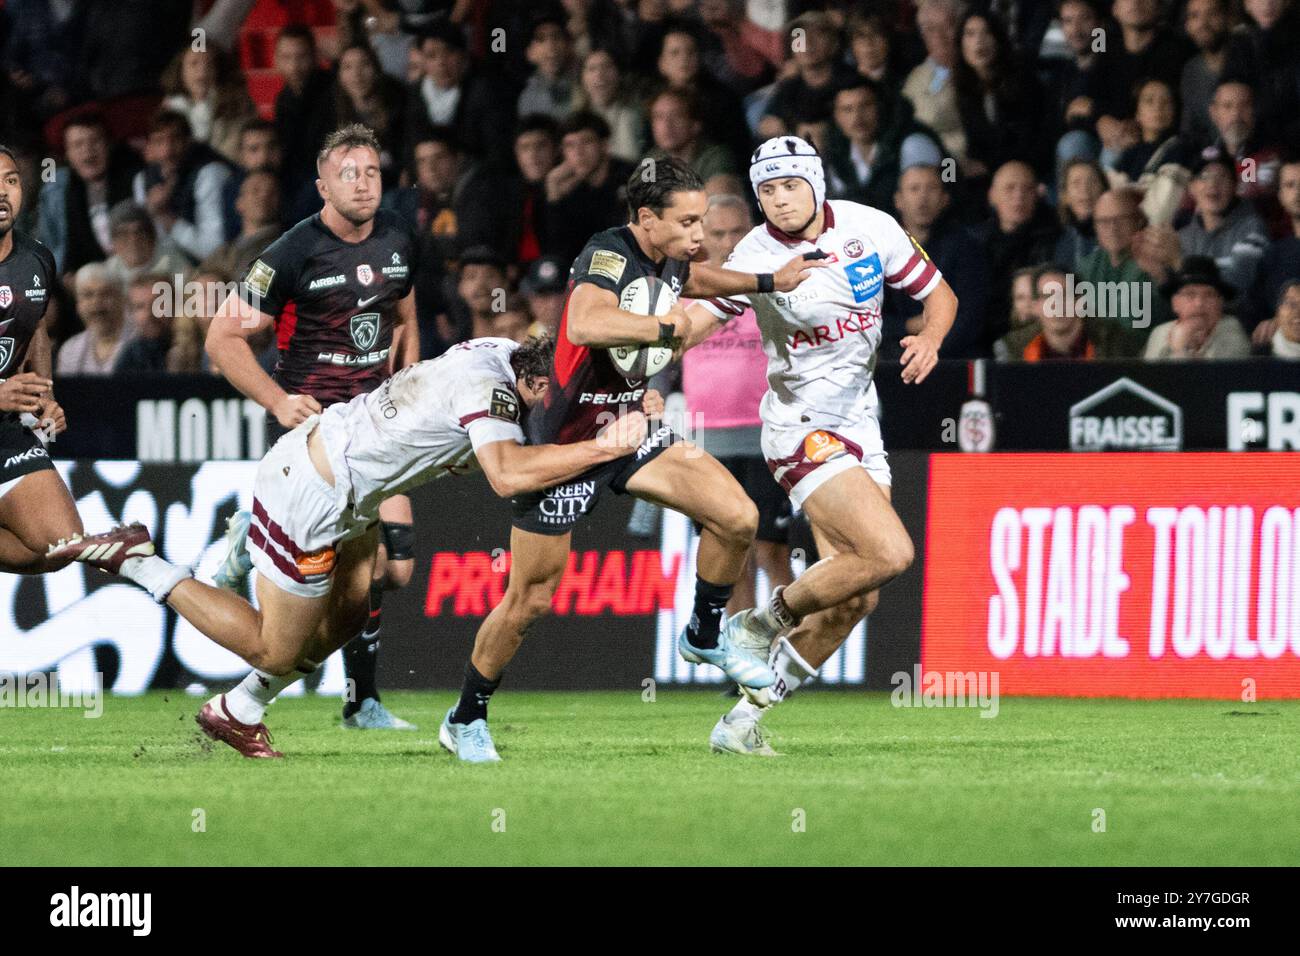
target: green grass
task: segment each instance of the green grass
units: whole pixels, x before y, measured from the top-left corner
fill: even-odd
[[[249,761],[199,738],[191,717],[201,701],[176,693],[106,700],[103,718],[90,721],[74,710],[0,709],[0,864],[722,864],[1041,864],[1294,865],[1300,857],[1300,702],[1126,701],[1003,699],[996,719],[980,718],[976,709],[895,709],[885,694],[807,692],[768,715],[781,759],[747,760],[711,755],[705,739],[724,702],[709,692],[669,691],[644,704],[639,693],[527,693],[505,690],[493,704],[493,728],[504,764],[482,767],[461,766],[436,746],[436,725],[453,694],[389,693],[385,703],[421,725],[415,734],[342,731],[333,699],[307,698],[277,702],[268,718],[286,761]],[[192,832],[194,809],[206,811],[206,832]],[[1094,808],[1105,810],[1106,833],[1093,832]],[[796,810],[804,811],[805,832],[793,831]]]

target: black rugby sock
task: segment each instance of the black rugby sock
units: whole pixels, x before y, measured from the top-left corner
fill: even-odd
[[[379,614],[382,591],[379,587],[371,585],[371,616],[364,631],[343,647],[345,674],[354,693],[352,699],[344,701],[343,718],[351,717],[360,709],[362,702],[368,698],[379,700],[380,696],[377,686],[377,667],[380,642],[379,637]]]
[[[715,648],[718,644],[720,625],[733,589],[733,585],[720,585],[711,583],[697,577],[694,607],[691,619],[687,627],[689,641],[692,646],[702,649]]]
[[[472,662],[467,662],[463,686],[458,704],[451,717],[451,723],[466,725],[478,719],[486,720],[488,703],[492,695],[499,686],[501,678],[490,680],[477,671]]]

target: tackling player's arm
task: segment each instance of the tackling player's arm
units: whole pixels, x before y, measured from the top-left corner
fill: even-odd
[[[420,348],[418,323],[413,289],[396,304],[397,320],[393,330],[393,337],[389,361],[389,372],[392,374],[419,361]]]
[[[699,298],[773,292],[789,292],[799,285],[810,275],[812,270],[825,267],[826,263],[817,259],[808,259],[802,254],[790,260],[775,273],[760,274],[741,272],[700,263],[693,263],[682,293],[688,297]]]
[[[205,349],[212,362],[218,366],[225,378],[243,394],[271,412],[284,427],[291,428],[322,410],[320,404],[309,395],[289,395],[262,368],[247,340],[274,323],[273,317],[250,304],[236,291],[231,292],[218,309],[210,325],[205,342]]]
[[[502,498],[543,489],[578,477],[595,466],[633,453],[645,438],[647,427],[646,417],[641,412],[630,412],[618,417],[593,439],[569,444],[524,445],[512,440],[498,440],[479,446],[476,451],[478,461],[494,492]]]

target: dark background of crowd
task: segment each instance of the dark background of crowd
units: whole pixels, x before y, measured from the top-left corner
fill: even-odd
[[[1300,356],[1300,240],[1300,5],[1292,0],[1091,0],[747,3],[743,0],[123,0],[5,0],[0,21],[0,139],[21,155],[27,198],[18,224],[51,247],[66,282],[50,313],[59,374],[213,371],[201,348],[215,296],[156,310],[157,282],[233,282],[288,225],[318,210],[313,156],[328,130],[351,121],[371,125],[384,148],[385,203],[415,224],[424,250],[416,289],[424,358],[475,335],[516,337],[558,325],[569,264],[592,232],[627,220],[622,187],[641,156],[674,155],[693,165],[713,195],[751,196],[748,154],[765,136],[794,133],[815,142],[825,160],[829,195],[891,210],[941,267],[962,303],[942,356],[1019,358]],[[1129,311],[1052,324],[1042,313],[1050,281],[1144,283],[1152,290],[1150,329]],[[884,308],[885,354],[894,351],[920,307],[891,293]],[[1177,290],[1199,283],[1218,299],[1180,306]]]

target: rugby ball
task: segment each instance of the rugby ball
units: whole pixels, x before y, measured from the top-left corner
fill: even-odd
[[[607,350],[614,367],[626,378],[633,381],[648,379],[667,367],[673,356],[673,350],[656,344],[615,346]],[[665,316],[677,301],[677,297],[668,284],[657,277],[649,276],[635,279],[624,288],[619,300],[619,308],[624,311],[640,315]]]

